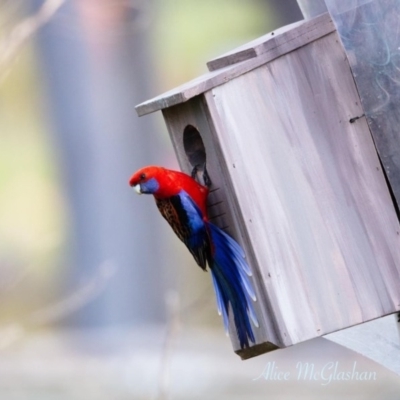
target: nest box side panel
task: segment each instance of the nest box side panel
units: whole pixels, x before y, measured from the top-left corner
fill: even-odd
[[[191,174],[195,164],[206,161],[207,169],[211,179],[212,183],[208,200],[208,211],[211,222],[215,224],[224,230],[238,241],[245,251],[247,260],[253,271],[258,270],[253,265],[252,253],[246,246],[246,241],[235,208],[234,195],[227,183],[222,167],[220,155],[214,141],[215,129],[204,100],[203,96],[198,96],[186,102],[163,110],[165,120],[182,171]],[[236,334],[232,317],[230,323],[231,330],[230,335],[234,348],[242,358],[247,358],[270,351],[283,346],[281,339],[277,337],[273,314],[261,297],[264,291],[258,288],[259,279],[253,279],[253,285],[256,292],[257,300],[254,304],[261,328],[253,328],[256,339],[256,345],[241,351]],[[201,139],[197,137],[196,132],[200,135]],[[200,153],[204,152],[204,156]]]
[[[400,245],[399,224],[365,117],[350,123],[351,118],[361,116],[363,112],[346,57],[337,36],[333,33],[273,61],[212,90],[206,97],[220,142],[224,161],[251,241],[264,288],[271,302],[280,333],[290,343],[296,343],[394,312],[400,308]]]

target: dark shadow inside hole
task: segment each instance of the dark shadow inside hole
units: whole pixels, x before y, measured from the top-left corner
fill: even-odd
[[[195,127],[191,125],[187,125],[184,130],[183,135],[183,139],[184,149],[187,157],[192,167],[196,167],[202,169],[206,162],[206,153],[203,141],[199,132]]]

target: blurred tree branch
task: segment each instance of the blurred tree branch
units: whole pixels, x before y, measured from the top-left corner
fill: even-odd
[[[65,2],[65,0],[46,0],[35,14],[25,19],[14,27],[8,36],[1,41],[0,46],[0,82],[2,82],[9,72],[10,65],[14,60],[22,47],[26,42],[36,31],[50,20],[57,11]]]
[[[111,261],[107,260],[98,266],[93,275],[83,284],[73,289],[72,292],[59,299],[33,312],[19,321],[12,322],[4,325],[0,325],[0,351],[1,351],[13,344],[24,336],[26,331],[32,328],[44,327],[61,320],[76,312],[98,297],[106,288],[110,281],[117,272],[117,267]]]

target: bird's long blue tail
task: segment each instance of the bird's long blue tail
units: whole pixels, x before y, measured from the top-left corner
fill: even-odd
[[[229,327],[229,303],[232,310],[238,337],[241,348],[249,347],[249,340],[254,343],[255,339],[250,320],[251,319],[254,325],[258,327],[258,321],[252,303],[256,298],[249,276],[251,276],[251,271],[245,259],[245,255],[243,250],[237,242],[219,228],[211,223],[207,223],[208,230],[210,234],[212,245],[212,254],[210,264],[217,301],[218,312],[223,318],[225,329],[228,333]]]

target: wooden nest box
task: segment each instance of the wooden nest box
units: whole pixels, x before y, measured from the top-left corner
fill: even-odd
[[[212,221],[237,239],[244,249],[253,271],[253,280],[258,300],[255,304],[261,327],[255,330],[257,343],[249,349],[240,350],[235,335],[231,335],[234,348],[242,358],[248,358],[277,348],[285,347],[396,312],[400,309],[400,229],[394,205],[361,104],[345,52],[329,15],[325,14],[312,20],[302,21],[277,30],[208,63],[210,72],[169,92],[137,106],[138,115],[143,115],[158,110],[162,110],[182,171],[190,173],[195,165],[206,161],[212,184],[209,200],[209,210]]]

